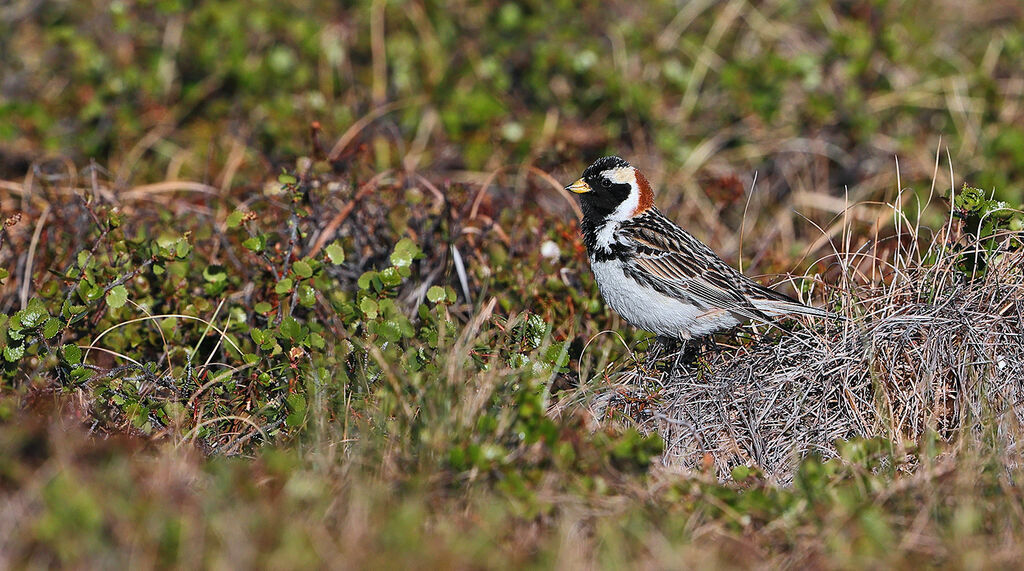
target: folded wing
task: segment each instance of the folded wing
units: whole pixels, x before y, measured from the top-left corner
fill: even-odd
[[[619,228],[633,250],[632,277],[672,297],[687,298],[708,310],[723,309],[748,319],[767,320],[772,316],[788,314],[800,314],[825,317],[830,316],[829,312],[805,305],[788,296],[765,287],[748,278],[724,262],[709,248],[674,224],[654,209],[649,214],[635,219]]]

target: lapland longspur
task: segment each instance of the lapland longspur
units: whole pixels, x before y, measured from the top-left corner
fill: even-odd
[[[590,262],[600,291],[606,302],[630,324],[663,337],[685,341],[734,327],[750,319],[765,321],[777,316],[797,314],[819,317],[834,317],[828,311],[810,306],[756,283],[727,264],[709,248],[662,214],[654,205],[652,188],[644,176],[626,161],[615,155],[597,160],[584,171],[580,179],[565,188],[579,197],[583,215],[581,227]]]

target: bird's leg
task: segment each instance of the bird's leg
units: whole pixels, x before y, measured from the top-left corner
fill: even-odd
[[[671,376],[671,370],[673,367],[669,365],[668,360],[675,354],[679,347],[679,338],[661,335],[657,335],[651,342],[647,356],[647,361],[654,370],[661,370],[667,373]],[[666,368],[671,369],[666,372]]]
[[[668,378],[670,382],[676,378],[676,371],[679,369],[681,361],[687,360],[686,357],[689,348],[696,349],[696,347],[690,347],[689,339],[677,339],[677,346],[678,350],[673,358],[671,367],[668,372]]]

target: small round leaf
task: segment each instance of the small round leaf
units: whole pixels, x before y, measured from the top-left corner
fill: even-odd
[[[106,300],[109,307],[113,309],[119,308],[125,305],[128,297],[128,292],[124,285],[117,285],[106,293]]]
[[[434,285],[429,288],[426,295],[428,300],[433,303],[438,303],[446,299],[447,296],[444,288],[440,286]]]

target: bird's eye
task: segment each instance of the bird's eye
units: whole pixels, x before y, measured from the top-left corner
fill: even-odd
[[[601,179],[601,184],[602,188],[608,189],[612,186],[612,182],[608,179],[603,177]]]

